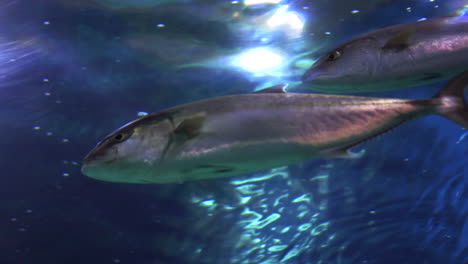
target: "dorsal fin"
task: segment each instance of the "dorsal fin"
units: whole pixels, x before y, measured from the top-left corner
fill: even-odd
[[[286,91],[285,90],[288,85],[289,84],[280,84],[273,86],[259,90],[253,93],[286,93]]]
[[[398,32],[388,40],[382,48],[383,49],[391,49],[399,51],[403,50],[409,47],[409,39],[412,34],[413,34],[414,30],[414,28],[410,27],[409,28],[402,30]]]

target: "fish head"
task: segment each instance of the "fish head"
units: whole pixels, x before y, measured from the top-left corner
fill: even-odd
[[[372,84],[375,74],[379,68],[381,44],[374,38],[370,37],[356,39],[339,46],[331,50],[321,57],[306,71],[302,77],[303,82],[312,89],[321,91],[332,92],[356,92],[369,90],[368,84]]]
[[[82,173],[87,176],[95,179],[112,182],[139,183],[145,183],[150,182],[153,177],[157,177],[154,173],[154,167],[158,166],[164,156],[166,150],[170,143],[170,139],[173,128],[171,119],[163,116],[154,117],[150,115],[132,122],[118,129],[103,139],[84,159],[82,169]]]

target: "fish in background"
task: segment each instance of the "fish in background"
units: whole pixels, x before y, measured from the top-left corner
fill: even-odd
[[[309,68],[314,61],[308,57],[322,46],[317,45],[306,52],[300,53],[298,51],[290,53],[286,51],[296,43],[284,43],[280,45],[271,45],[248,49],[238,48],[228,48],[213,42],[198,39],[186,34],[150,33],[152,34],[129,34],[121,38],[121,42],[137,52],[139,61],[151,67],[169,70],[180,71],[192,68],[212,69],[216,71],[222,71],[236,72],[248,81],[260,83],[254,90],[271,86],[272,84],[289,82],[289,89],[301,84],[300,77],[305,69]],[[210,76],[201,76],[206,79]]]
[[[437,94],[431,99],[421,100],[413,100],[318,94],[285,93],[281,85],[250,94],[244,94],[216,97],[177,106],[145,116],[120,128],[106,137],[85,157],[82,172],[89,177],[106,181],[132,183],[178,183],[195,180],[225,177],[247,173],[303,161],[315,157],[339,157],[356,158],[363,154],[349,151],[351,147],[385,132],[411,119],[431,114],[439,114],[468,128],[468,106],[464,97],[465,89],[468,85],[468,70],[452,80]]]
[[[178,0],[156,0],[158,1],[152,0],[93,0],[92,2],[96,3],[98,5],[109,8],[114,9],[136,8],[148,8],[157,6],[162,4],[178,2],[186,2],[188,1]]]
[[[460,16],[442,17],[390,26],[357,37],[334,48],[321,57],[302,76],[303,83],[314,90],[330,92],[362,92],[394,89],[415,86],[448,79],[468,69],[468,16]]]
[[[213,69],[214,73],[224,71],[238,75],[249,81],[259,83],[261,87],[265,87],[265,76],[271,77],[267,81],[279,83],[295,81],[300,85],[300,77],[305,69],[311,66],[313,60],[305,57],[313,53],[322,45],[314,45],[300,38],[304,21],[300,17],[299,13],[276,1],[233,1],[221,2],[213,0],[177,1],[154,2],[155,6],[145,6],[146,1],[112,0],[108,1],[86,0],[79,3],[57,2],[63,5],[73,5],[77,4],[107,12],[118,20],[125,21],[126,26],[115,41],[120,47],[128,49],[128,53],[141,63],[155,69],[171,72],[204,69]],[[208,80],[210,76],[200,76]],[[293,37],[295,41],[288,41]]]
[[[152,0],[91,0],[69,1],[64,1],[56,0],[57,3],[69,6],[84,7],[105,9],[119,11],[119,10],[138,9],[142,9],[151,8],[162,5],[170,3],[185,3],[190,1],[182,0],[156,0],[158,1]]]
[[[228,22],[239,18],[245,8],[242,4],[232,4],[230,1],[222,2],[214,0],[163,0],[159,1],[149,0],[92,0],[68,1],[54,0],[55,3],[64,7],[79,8],[96,9],[109,12],[113,14],[127,15],[129,20],[133,20],[139,16],[143,16],[144,19],[151,20],[151,18],[166,18],[167,17],[197,21]],[[52,0],[40,0],[48,3]],[[158,21],[163,23],[165,19],[162,19]]]
[[[217,58],[222,56],[226,56],[234,52],[228,49],[224,49],[215,43],[211,43],[193,38],[193,37],[181,34],[154,34],[130,34],[123,39],[124,43],[133,49],[143,53],[142,59],[148,64],[154,64],[163,63],[167,66],[176,66],[193,63],[197,63],[201,61]]]

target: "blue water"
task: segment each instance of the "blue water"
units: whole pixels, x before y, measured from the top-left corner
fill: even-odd
[[[388,25],[448,14],[468,4],[461,1],[422,0],[414,1],[273,1],[269,4],[254,4],[248,1],[153,1],[85,0],[81,1],[41,0],[3,0],[0,4],[0,169],[0,264],[58,263],[205,264],[245,263],[338,264],[465,264],[468,260],[468,131],[440,117],[429,117],[413,121],[357,147],[366,149],[366,156],[357,160],[317,160],[231,178],[181,184],[143,185],[108,183],[89,179],[80,173],[81,159],[106,134],[141,115],[178,104],[215,96],[248,92],[285,81],[300,89],[299,76],[325,50],[362,33]],[[380,93],[377,96],[424,98],[432,96],[443,84],[436,83],[426,86]]]

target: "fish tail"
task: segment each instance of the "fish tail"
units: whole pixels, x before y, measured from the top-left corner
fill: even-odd
[[[438,109],[437,107],[437,113],[467,128],[468,128],[468,105],[465,96],[465,92],[468,87],[468,71],[465,71],[460,74],[456,76],[447,83],[433,98],[433,100],[437,100]]]

